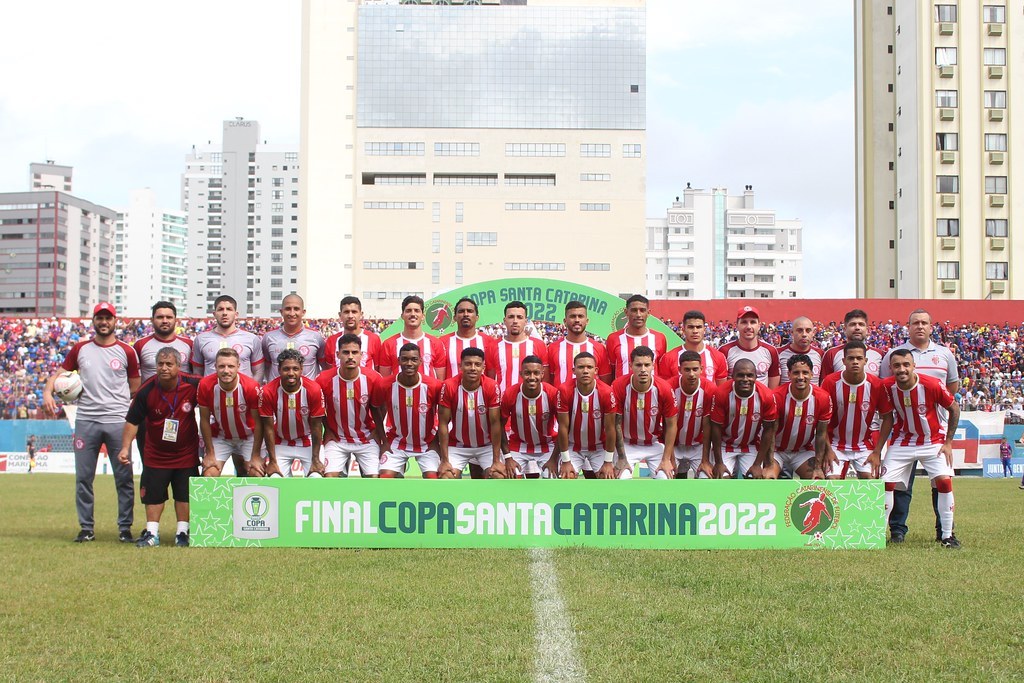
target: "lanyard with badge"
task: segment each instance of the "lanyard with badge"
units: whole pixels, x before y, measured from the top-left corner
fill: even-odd
[[[173,419],[179,400],[178,390],[180,387],[180,376],[173,393],[174,401],[169,400],[163,390],[160,390],[161,399],[170,407],[170,417],[164,420],[163,429],[162,440],[169,442],[176,442],[179,428],[179,420]]]

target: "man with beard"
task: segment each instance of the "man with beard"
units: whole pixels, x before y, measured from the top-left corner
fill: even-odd
[[[556,387],[573,378],[574,367],[573,362],[577,354],[585,351],[594,355],[598,368],[598,378],[603,382],[611,384],[611,372],[608,361],[606,348],[603,344],[589,337],[586,331],[589,321],[587,307],[580,301],[571,301],[566,304],[564,311],[564,323],[566,334],[549,345],[547,351],[548,366],[550,374],[548,381]]]

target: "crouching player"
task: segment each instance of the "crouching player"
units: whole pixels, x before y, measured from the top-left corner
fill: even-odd
[[[269,476],[291,476],[294,464],[300,464],[304,476],[323,476],[324,469],[320,454],[325,409],[323,392],[316,382],[303,375],[303,356],[296,349],[285,349],[276,358],[279,375],[262,389],[259,405],[259,413],[262,419],[268,457],[266,471]]]
[[[204,377],[200,382],[197,394],[200,417],[200,428],[205,447],[203,466],[203,476],[219,476],[227,459],[234,456],[243,460],[245,464],[244,471],[237,472],[238,476],[261,477],[264,473],[264,463],[260,454],[262,446],[262,423],[258,414],[260,390],[258,383],[250,377],[239,373],[240,359],[237,351],[228,346],[217,351],[215,358],[215,374]]]
[[[686,478],[688,473],[697,478],[714,478],[714,472],[710,457],[710,421],[717,385],[706,377],[701,354],[694,351],[684,351],[678,355],[678,377],[675,395],[677,406],[677,435],[674,452],[676,478]]]
[[[558,426],[558,446],[560,454],[560,477],[574,479],[581,469],[585,478],[614,479],[615,475],[616,402],[610,387],[597,379],[597,365],[594,355],[587,352],[580,352],[574,359],[575,380],[563,383],[558,389],[556,406]]]
[[[762,478],[762,463],[770,462],[775,438],[777,411],[773,394],[766,386],[756,380],[756,369],[753,362],[748,359],[736,360],[733,370],[733,379],[722,384],[717,389],[710,421],[713,464],[716,478]]]
[[[958,425],[960,410],[952,395],[941,381],[915,371],[915,364],[911,350],[899,348],[890,353],[890,365],[893,376],[882,381],[893,406],[894,424],[887,451],[882,464],[881,473],[885,488],[885,509],[887,526],[893,503],[893,492],[897,489],[905,490],[918,462],[924,468],[938,492],[938,508],[942,547],[956,549],[961,545],[953,533],[954,501],[952,489],[953,466],[952,440]],[[948,411],[948,424],[944,423],[939,413],[940,408]]]
[[[440,463],[438,473],[440,478],[460,478],[467,465],[476,464],[491,478],[505,478],[506,474],[500,448],[503,433],[500,412],[500,395],[496,381],[483,376],[485,354],[482,348],[466,347],[460,354],[459,374],[443,383],[438,401],[437,416],[438,423],[437,444]]]
[[[542,359],[534,354],[523,358],[520,373],[520,383],[512,386],[501,398],[501,423],[509,425],[509,433],[503,444],[503,451],[506,457],[506,469],[509,477],[540,478],[543,470],[553,478],[558,476],[556,440],[557,436],[556,417],[557,389],[543,381],[545,370]]]
[[[631,479],[635,464],[645,462],[653,478],[666,479],[674,477],[674,449],[677,427],[676,421],[677,407],[672,387],[662,379],[655,377],[654,353],[649,347],[639,345],[630,352],[630,373],[617,378],[611,386],[616,405],[616,445],[619,456],[618,472],[621,479]]]
[[[786,366],[789,381],[775,390],[774,395],[778,416],[773,460],[762,461],[763,477],[767,479],[777,479],[782,474],[800,479],[824,478],[824,473],[817,467],[820,462],[824,465],[829,448],[828,441],[828,425],[832,415],[831,400],[827,392],[813,384],[813,361],[809,355],[799,353],[789,356]]]

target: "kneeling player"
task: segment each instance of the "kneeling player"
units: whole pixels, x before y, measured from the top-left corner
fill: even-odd
[[[260,398],[259,412],[262,419],[268,456],[266,470],[268,475],[291,476],[294,464],[300,464],[304,476],[313,475],[322,476],[324,469],[320,454],[325,408],[322,390],[317,383],[303,375],[303,357],[296,349],[285,349],[276,358],[279,375],[264,387]]]
[[[616,379],[611,386],[617,407],[616,417],[617,449],[620,456],[619,478],[631,479],[634,466],[642,461],[646,464],[652,477],[666,479],[674,476],[674,447],[677,427],[676,422],[677,409],[675,397],[671,386],[663,380],[655,377],[654,352],[648,347],[641,345],[635,347],[630,353],[630,373]]]
[[[400,347],[398,354],[399,373],[384,379],[375,389],[371,403],[387,417],[387,433],[385,437],[383,421],[377,423],[377,438],[380,446],[380,478],[403,477],[408,459],[415,459],[425,479],[437,479],[440,460],[435,448],[437,408],[442,383],[430,376],[420,376],[421,353],[418,345],[408,341]]]
[[[500,414],[500,395],[495,380],[483,376],[485,355],[483,349],[470,347],[463,349],[460,355],[459,374],[445,381],[442,386],[438,403],[438,426],[437,443],[440,462],[438,472],[440,478],[460,478],[467,465],[474,464],[483,469],[487,477],[505,478],[505,468],[501,456],[500,446],[503,432]]]
[[[614,460],[616,402],[610,387],[597,379],[597,365],[594,355],[587,352],[580,352],[574,359],[575,381],[564,382],[558,389],[556,406],[558,426],[558,445],[560,453],[560,478],[575,478],[581,469],[585,478],[615,479]]]
[[[215,359],[216,374],[205,377],[200,381],[197,398],[200,415],[200,428],[205,446],[203,465],[203,476],[219,476],[227,459],[236,456],[245,462],[245,470],[237,472],[238,476],[264,476],[264,464],[260,454],[262,446],[262,423],[258,413],[260,389],[256,381],[239,373],[240,361],[238,353],[233,348],[225,347],[217,352]]]
[[[778,417],[773,461],[762,463],[764,479],[776,479],[782,474],[803,479],[824,478],[824,474],[818,466],[818,462],[824,465],[828,446],[827,428],[832,415],[831,400],[827,392],[813,384],[813,361],[808,354],[794,354],[789,357],[786,365],[789,381],[774,391]]]
[[[770,389],[756,380],[756,369],[753,362],[748,359],[736,360],[733,370],[733,378],[718,387],[710,420],[713,463],[715,476],[719,478],[732,478],[737,477],[762,478],[763,463],[769,462],[774,445],[777,414],[775,401]]]
[[[337,367],[328,368],[315,379],[323,392],[326,410],[323,455],[326,477],[347,477],[352,456],[356,458],[362,478],[374,478],[378,476],[380,447],[375,437],[377,423],[382,417],[371,404],[372,392],[383,380],[379,374],[368,366],[363,367],[362,339],[358,334],[347,333],[339,337],[335,353]]]
[[[509,424],[509,433],[503,447],[506,457],[506,467],[509,477],[540,478],[542,471],[547,471],[552,478],[558,476],[557,456],[553,451],[557,436],[556,419],[557,389],[543,381],[545,371],[542,359],[534,354],[523,359],[520,372],[521,382],[513,386],[501,397],[502,424]]]
[[[678,355],[679,364],[675,392],[677,407],[677,437],[674,451],[676,478],[686,478],[688,471],[692,477],[710,478],[715,476],[710,458],[710,421],[717,385],[706,377],[701,355],[694,351],[684,351]]]

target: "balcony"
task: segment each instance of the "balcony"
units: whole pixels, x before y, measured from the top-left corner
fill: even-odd
[[[990,121],[999,122],[1004,120],[1004,109],[999,109],[993,108],[988,110],[988,120]]]
[[[1004,76],[1004,66],[988,66],[988,77],[992,79],[1002,79]]]
[[[1005,160],[1005,152],[998,151],[994,152],[989,152],[989,162],[994,165],[1002,165]]]
[[[999,194],[993,194],[989,196],[989,205],[992,207],[1005,207],[1005,195]]]

